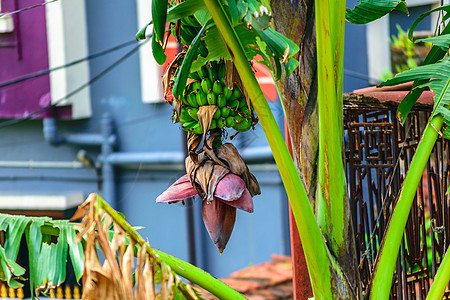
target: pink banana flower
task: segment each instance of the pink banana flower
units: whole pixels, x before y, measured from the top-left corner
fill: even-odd
[[[243,180],[238,176],[232,173],[227,173],[218,183],[214,195],[214,199],[210,204],[205,200],[202,201],[202,214],[204,223],[212,240],[222,254],[231,235],[235,223],[236,215],[236,208],[252,213],[253,211],[253,199]],[[188,175],[184,175],[173,184],[156,199],[157,202],[175,203],[194,196],[198,194],[190,182]]]

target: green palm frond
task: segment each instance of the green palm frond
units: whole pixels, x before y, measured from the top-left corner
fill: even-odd
[[[405,1],[401,1],[397,0],[396,1],[388,0],[363,0],[353,9],[346,9],[346,20],[351,23],[356,24],[366,24],[380,18],[389,13],[393,10],[396,9],[408,15],[408,10]]]
[[[385,86],[391,86],[416,80],[420,80],[427,81],[416,88],[421,88],[428,87],[436,94],[434,98],[435,102],[432,117],[438,114],[442,115],[444,118],[444,122],[448,127],[450,124],[450,112],[449,108],[450,98],[450,60],[446,59],[434,64],[417,67],[396,75],[395,77],[380,84],[380,87]],[[445,133],[449,133],[447,129]]]

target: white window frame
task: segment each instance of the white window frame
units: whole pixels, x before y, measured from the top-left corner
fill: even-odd
[[[83,203],[85,199],[85,197],[83,193],[79,191],[75,191],[71,192],[65,192],[61,193],[49,192],[0,192],[0,209],[5,210],[64,210],[76,207]]]
[[[47,37],[49,61],[49,68],[57,67],[88,56],[88,41],[87,30],[86,9],[84,1],[57,1],[49,5],[45,5],[46,13]],[[89,64],[87,60],[76,65],[51,72],[50,77],[51,100],[53,104],[90,80]],[[90,99],[90,88],[87,87],[68,99],[66,99],[57,105],[71,105],[72,111],[72,119],[88,118],[92,115]]]
[[[0,34],[3,33],[10,33],[14,31],[14,26],[13,17],[11,16],[5,16],[1,18],[0,19]],[[1,12],[1,8],[0,6],[0,10]]]
[[[161,74],[161,66],[157,63],[153,57],[151,43],[151,41],[140,47],[139,51],[140,63],[141,87],[141,98],[144,103],[159,103],[164,102],[163,98]],[[137,30],[139,30],[145,26],[152,19],[151,14],[151,0],[137,0],[137,12],[138,26]],[[152,32],[154,26],[148,26],[146,33],[148,34]]]

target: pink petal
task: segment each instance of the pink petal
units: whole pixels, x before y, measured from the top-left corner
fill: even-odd
[[[246,188],[244,181],[238,176],[232,173],[229,173],[223,177],[218,183],[215,191],[214,196],[222,199],[226,201],[233,201],[239,199]]]
[[[215,200],[208,204],[207,201],[202,201],[202,212],[203,220],[211,239],[219,250],[221,254],[222,253],[231,235],[234,225],[236,217],[236,210],[235,208],[225,204],[224,202]]]
[[[156,202],[176,202],[192,197],[198,194],[197,193],[190,182],[187,174],[180,178],[174,183],[165,191],[157,197]]]
[[[254,210],[253,204],[253,200],[249,191],[245,188],[240,198],[234,201],[227,201],[217,197],[218,200],[222,201],[226,204],[231,206],[245,211],[251,213],[253,213],[253,208]]]

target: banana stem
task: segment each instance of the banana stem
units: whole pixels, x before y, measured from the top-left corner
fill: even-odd
[[[443,260],[436,274],[426,299],[429,300],[438,299],[442,299],[450,279],[450,248],[448,248],[446,252]]]
[[[207,7],[226,45],[235,64],[237,70],[255,109],[271,148],[289,199],[304,249],[309,272],[313,286],[314,295],[318,299],[332,299],[331,290],[331,266],[324,241],[308,199],[307,194],[288,151],[281,133],[253,72],[248,62],[241,43],[230,21],[226,15],[220,1],[214,0],[204,0]]]
[[[147,253],[152,256],[157,256],[167,264],[176,273],[206,290],[210,292],[220,299],[246,299],[245,297],[221,281],[215,278],[206,272],[184,261],[158,250],[153,249],[125,220],[119,213],[112,208],[98,195],[96,196],[98,207],[104,210],[113,220],[117,224],[138,244],[142,246],[146,245]]]

